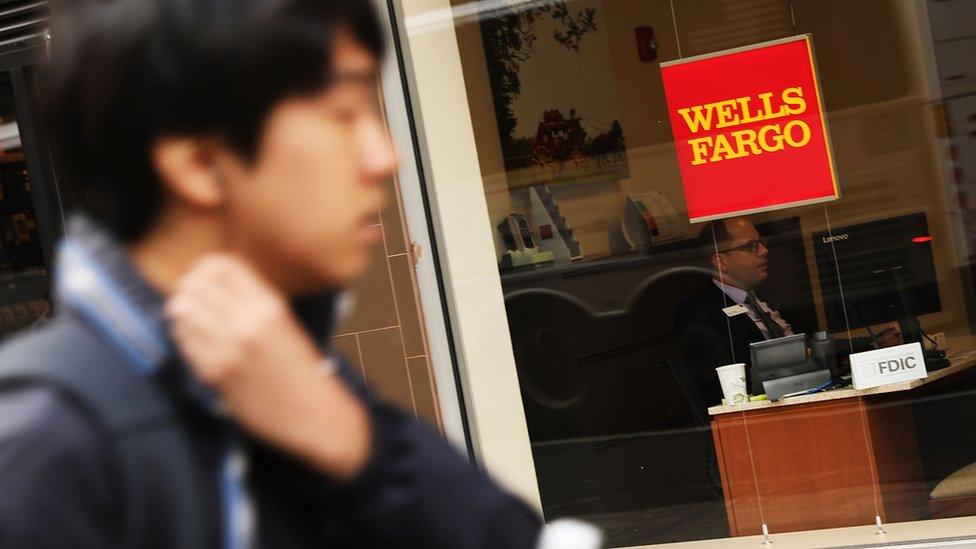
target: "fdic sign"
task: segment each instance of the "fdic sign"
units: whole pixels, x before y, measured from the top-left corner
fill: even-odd
[[[922,347],[918,342],[904,345],[865,352],[850,355],[853,385],[855,389],[864,389],[925,378],[927,374]]]
[[[663,63],[662,75],[690,221],[695,222],[836,200],[839,194],[810,36],[804,35],[781,40]]]

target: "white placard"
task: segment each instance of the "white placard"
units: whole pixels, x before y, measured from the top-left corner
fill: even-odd
[[[912,343],[903,345],[854,354],[850,355],[853,383],[854,389],[864,389],[925,378],[927,374],[924,359],[923,349],[919,343]]]
[[[750,311],[743,305],[741,304],[737,304],[732,306],[724,308],[723,311],[727,316],[731,318],[742,314],[746,314]]]

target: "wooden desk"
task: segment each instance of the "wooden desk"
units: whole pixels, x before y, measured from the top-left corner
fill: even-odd
[[[795,397],[777,403],[763,401],[734,406],[717,406],[709,409],[729,524],[733,536],[759,534],[763,521],[775,533],[873,524],[876,514],[886,522],[902,522],[929,518],[927,488],[921,466],[913,413],[909,391],[921,393],[960,376],[976,373],[976,351],[955,356],[950,367],[931,373],[925,379],[859,391],[851,388]]]

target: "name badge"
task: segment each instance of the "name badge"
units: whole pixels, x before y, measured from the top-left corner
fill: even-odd
[[[744,305],[740,304],[737,304],[723,309],[723,311],[729,318],[740,315],[748,313],[748,309]]]
[[[850,355],[853,383],[854,389],[864,389],[925,378],[927,374],[922,347],[918,342],[899,346],[858,353]]]

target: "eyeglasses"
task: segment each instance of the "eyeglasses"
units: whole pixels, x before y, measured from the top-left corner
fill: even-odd
[[[719,251],[718,253],[725,253],[739,250],[751,253],[756,253],[759,249],[760,245],[768,250],[767,242],[765,238],[759,238],[748,242],[739,246],[734,247]]]

